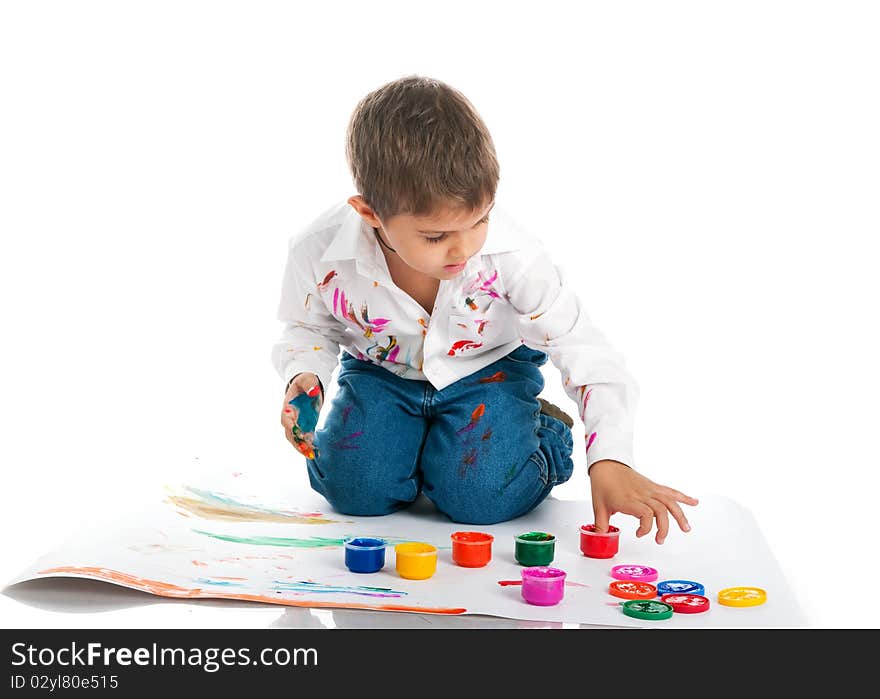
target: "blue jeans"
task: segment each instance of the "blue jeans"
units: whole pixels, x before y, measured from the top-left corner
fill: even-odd
[[[326,498],[337,512],[359,516],[384,515],[410,505],[422,491],[453,522],[488,524],[509,520],[527,513],[543,501],[555,485],[567,481],[572,473],[572,433],[566,424],[541,412],[537,397],[545,382],[539,367],[547,361],[547,355],[523,345],[500,360],[438,391],[427,381],[403,379],[378,366],[343,352],[337,390],[322,428],[314,434],[315,458],[307,461],[311,486]]]

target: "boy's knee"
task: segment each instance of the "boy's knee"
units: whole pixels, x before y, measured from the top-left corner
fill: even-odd
[[[308,472],[312,488],[323,496],[336,511],[342,514],[357,516],[381,516],[390,514],[412,503],[418,495],[418,487],[416,483],[403,482],[392,488],[380,479],[374,479],[360,483],[341,472],[334,476],[318,469],[314,462],[310,462]]]
[[[389,501],[371,500],[363,498],[353,498],[350,493],[343,492],[325,493],[324,496],[335,511],[341,514],[356,516],[382,516],[390,514],[402,508],[406,503],[390,503]]]
[[[485,525],[503,522],[523,514],[523,509],[516,494],[508,491],[503,481],[494,479],[487,481],[483,479],[450,479],[427,494],[438,510],[458,524]]]
[[[496,509],[488,510],[484,507],[478,508],[460,504],[451,504],[436,505],[438,509],[449,518],[452,522],[470,525],[489,525],[507,521],[517,516],[522,513],[504,513]]]

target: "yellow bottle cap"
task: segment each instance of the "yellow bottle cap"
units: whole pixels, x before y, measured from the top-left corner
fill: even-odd
[[[767,592],[762,588],[741,586],[723,589],[718,592],[718,600],[719,604],[732,607],[746,607],[757,606],[763,604],[767,601]]]

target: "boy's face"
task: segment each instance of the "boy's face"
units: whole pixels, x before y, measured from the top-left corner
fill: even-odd
[[[488,217],[494,202],[490,202],[475,210],[463,210],[459,208],[443,207],[427,215],[399,214],[381,221],[360,197],[353,197],[348,201],[371,226],[378,228],[385,242],[393,248],[401,261],[414,270],[438,280],[451,279],[462,271],[468,259],[477,254],[485,243],[488,229]]]

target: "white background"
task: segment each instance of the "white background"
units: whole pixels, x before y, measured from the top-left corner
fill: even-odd
[[[877,605],[859,605],[880,583],[876,537],[878,492],[878,256],[880,13],[871,2],[401,2],[154,2],[4,2],[0,8],[0,263],[2,375],[2,584],[87,521],[122,513],[190,468],[266,468],[284,482],[301,465],[279,429],[280,384],[268,352],[280,330],[275,315],[288,237],[335,201],[354,193],[343,155],[344,129],[358,98],[391,79],[414,73],[436,77],[464,91],[494,134],[503,174],[498,197],[521,222],[544,238],[608,338],[623,352],[641,387],[636,449],[637,467],[651,478],[694,495],[725,494],[751,509],[814,627],[880,627]],[[584,498],[589,493],[583,454],[576,454],[576,475],[560,494]],[[3,626],[29,627],[30,606],[3,604]],[[547,396],[575,412],[555,382]]]

